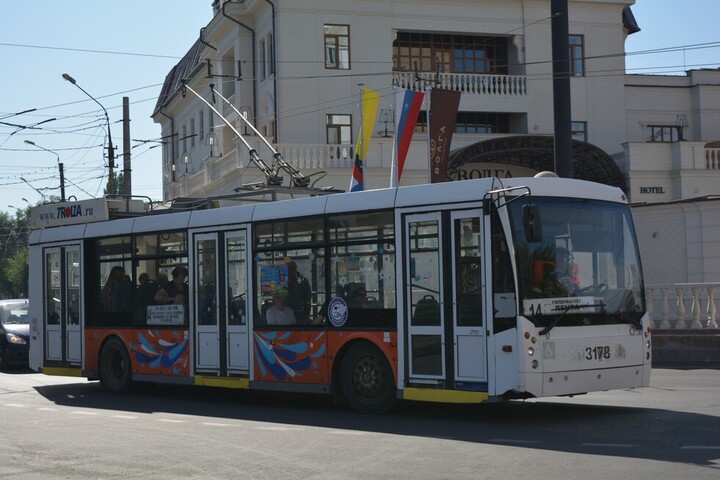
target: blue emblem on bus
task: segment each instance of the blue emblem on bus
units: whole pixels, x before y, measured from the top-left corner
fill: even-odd
[[[339,297],[335,297],[330,300],[328,307],[328,317],[332,325],[336,327],[341,327],[346,323],[348,316],[348,308],[347,304],[343,298]]]

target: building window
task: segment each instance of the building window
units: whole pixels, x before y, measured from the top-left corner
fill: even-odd
[[[581,35],[569,35],[569,63],[570,61],[569,70],[570,76],[579,77],[585,76],[584,53],[584,37]]]
[[[351,115],[337,114],[326,114],[326,121],[327,144],[332,145],[348,145],[352,144],[352,120]]]
[[[571,131],[572,139],[578,141],[587,142],[587,122],[571,122]]]
[[[190,130],[191,144],[191,148],[196,146],[195,145],[195,120],[193,117],[190,121]]]
[[[325,69],[341,69],[345,70],[350,69],[350,58],[349,47],[350,43],[349,36],[349,25],[324,25]]]
[[[262,78],[264,79],[274,74],[274,62],[273,39],[272,33],[270,33],[260,40],[260,51],[262,62]]]
[[[267,52],[267,74],[268,76],[276,74],[275,73],[274,42],[272,33],[269,33],[266,37],[266,43],[265,41]]]
[[[495,74],[508,74],[508,39],[504,37],[421,33],[417,32],[398,32],[397,37],[393,44],[393,70],[398,71],[404,71],[462,73],[480,74],[484,73]]]
[[[675,142],[679,141],[678,127],[674,125],[647,125],[645,135],[648,142]]]
[[[185,152],[187,151],[187,129],[186,125],[183,125],[182,130],[182,143],[183,151],[177,153],[180,155]]]
[[[484,134],[510,133],[510,115],[506,113],[470,112],[458,112],[456,118],[456,132],[461,133]],[[425,111],[420,111],[417,123],[415,127],[415,133],[427,132],[427,115]]]
[[[266,43],[264,38],[260,40],[260,53],[262,61],[262,65],[261,72],[262,77],[264,80],[267,76],[266,57],[267,54],[266,49]]]
[[[203,110],[199,110],[199,139],[201,143],[204,140],[205,136],[204,115],[204,114]]]

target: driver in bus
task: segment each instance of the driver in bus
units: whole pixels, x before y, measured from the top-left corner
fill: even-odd
[[[580,281],[578,271],[578,266],[574,263],[573,258],[569,251],[563,247],[556,247],[554,268],[549,270],[546,274],[544,279],[542,291],[544,295],[557,296],[571,296],[576,294],[580,288]]]

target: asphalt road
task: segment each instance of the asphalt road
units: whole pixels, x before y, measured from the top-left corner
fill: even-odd
[[[578,397],[475,406],[462,406],[404,403],[387,416],[362,416],[323,397],[170,386],[149,386],[127,396],[103,393],[98,383],[65,377],[52,377],[21,371],[0,374],[0,478],[25,479],[163,479],[167,478],[228,479],[344,479],[501,479],[720,479],[720,370],[654,370],[650,388],[598,393]]]

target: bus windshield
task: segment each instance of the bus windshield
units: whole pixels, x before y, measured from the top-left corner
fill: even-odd
[[[582,199],[522,197],[508,204],[517,265],[521,313],[538,326],[556,325],[562,315],[562,326],[625,323],[637,324],[645,310],[644,292],[638,248],[632,222],[630,207],[624,204]],[[531,207],[536,205],[540,235],[529,235],[523,217]]]

